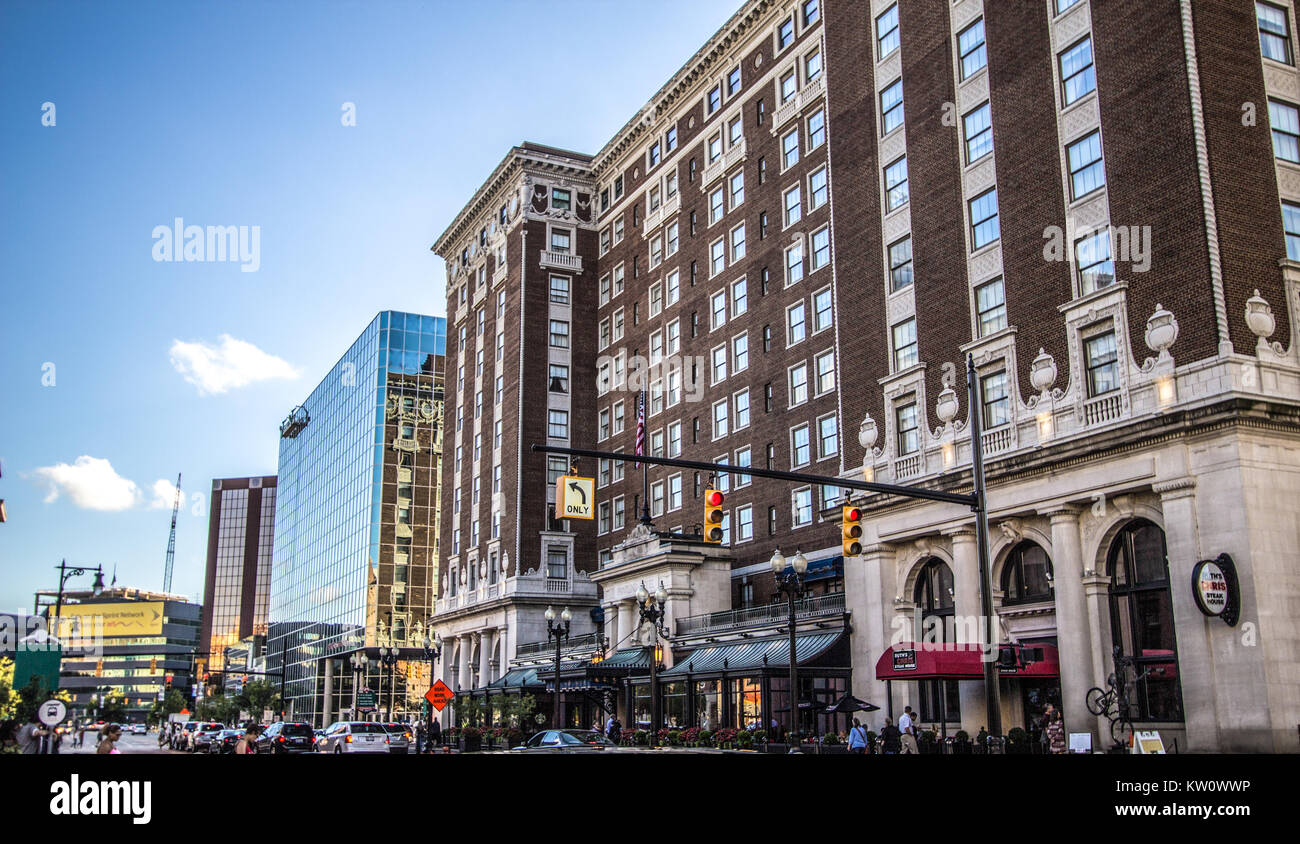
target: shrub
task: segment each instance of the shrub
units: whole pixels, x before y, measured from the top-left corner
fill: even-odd
[[[719,747],[730,746],[736,742],[738,734],[737,730],[730,728],[720,728],[715,732],[713,737],[715,744]]]
[[[766,743],[768,740],[768,735],[767,731],[763,729],[753,731],[752,736],[754,741],[760,743]]]
[[[634,731],[633,739],[635,744],[638,745],[644,746],[648,745],[649,737],[649,733],[645,730],[638,729]]]
[[[683,744],[689,746],[693,746],[698,743],[701,731],[698,727],[691,727],[680,732],[680,739]]]
[[[701,730],[699,733],[698,739],[701,746],[709,747],[713,745],[714,732],[707,730]]]
[[[827,733],[824,737],[823,744],[828,745],[837,745],[845,743],[843,739],[837,733]]]
[[[962,743],[967,743],[970,739],[969,735],[965,730],[960,730],[956,732],[954,737],[957,742]]]

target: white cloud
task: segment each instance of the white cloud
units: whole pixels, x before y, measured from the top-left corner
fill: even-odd
[[[250,343],[222,334],[218,339],[218,346],[197,342],[188,343],[175,339],[169,352],[172,365],[190,383],[197,387],[201,395],[218,394],[261,380],[298,378],[299,373],[286,361],[262,351]]]
[[[170,509],[174,506],[177,489],[174,483],[165,479],[158,479],[153,483],[152,488],[153,497],[149,505],[150,509]]]
[[[84,455],[79,457],[71,465],[64,463],[35,469],[33,473],[49,487],[45,503],[56,501],[61,494],[66,494],[76,506],[84,509],[108,511],[119,511],[128,509],[135,505],[140,497],[140,491],[136,483],[118,475],[108,460]]]

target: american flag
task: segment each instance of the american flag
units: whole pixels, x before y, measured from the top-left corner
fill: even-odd
[[[643,456],[645,452],[645,394],[643,390],[639,393],[637,426],[636,430],[635,453],[638,456]],[[637,462],[634,467],[640,468],[641,464]]]

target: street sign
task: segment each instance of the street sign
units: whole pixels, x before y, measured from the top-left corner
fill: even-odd
[[[557,518],[568,518],[588,520],[594,520],[594,499],[595,479],[591,478],[563,475],[557,480],[556,495]]]
[[[454,693],[444,681],[439,680],[425,693],[425,698],[439,713],[443,710],[447,704],[451,702],[454,697]]]
[[[62,701],[55,699],[51,699],[40,705],[38,718],[41,722],[47,726],[54,726],[60,723],[65,719],[67,712],[67,707]]]
[[[375,710],[377,706],[376,693],[368,688],[358,692],[357,697],[357,709],[361,712],[371,712]]]

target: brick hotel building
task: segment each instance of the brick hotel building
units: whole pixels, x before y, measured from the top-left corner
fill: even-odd
[[[449,267],[441,576],[434,623],[446,642],[438,672],[459,691],[562,693],[566,723],[589,724],[596,708],[616,708],[626,725],[649,722],[648,662],[654,640],[636,616],[635,589],[665,587],[670,645],[664,649],[660,710],[667,725],[789,722],[788,654],[769,560],[775,550],[810,560],[798,623],[799,699],[830,700],[849,690],[896,713],[910,703],[927,725],[976,733],[985,723],[979,664],[939,670],[906,645],[924,636],[973,642],[981,595],[972,513],[960,506],[854,494],[867,513],[863,555],[842,558],[837,538],[842,488],[721,476],[728,513],[723,544],[699,539],[706,476],[661,466],[648,469],[650,528],[638,523],[642,473],[618,463],[577,466],[598,479],[595,522],[554,521],[552,484],[568,462],[529,451],[533,442],[632,452],[641,380],[647,388],[646,449],[660,455],[968,492],[972,478],[965,360],[972,355],[982,387],[993,589],[1000,641],[1031,646],[1038,661],[999,675],[1004,729],[1031,725],[1048,701],[1063,708],[1068,730],[1108,746],[1110,725],[1084,708],[1087,689],[1105,685],[1118,647],[1134,722],[1189,750],[1296,751],[1300,707],[1300,521],[1300,323],[1300,99],[1294,3],[1241,0],[788,0],[750,0],[593,157],[528,143],[513,149],[433,246]],[[1225,554],[1235,563],[1240,620],[1233,626],[1197,607],[1192,567]],[[557,691],[541,612],[567,604],[575,620]]]

